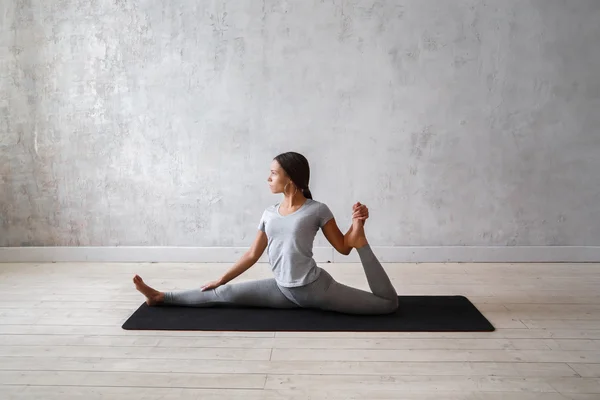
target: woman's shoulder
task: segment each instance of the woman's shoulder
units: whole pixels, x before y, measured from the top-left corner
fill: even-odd
[[[306,200],[311,203],[309,203],[310,209],[314,212],[319,214],[326,213],[331,213],[330,209],[326,203],[324,202],[319,201],[311,199]]]
[[[306,200],[305,204],[303,208],[308,208],[318,210],[323,208],[328,209],[328,207],[326,203],[312,199],[306,199]],[[264,210],[265,213],[273,213],[273,212],[277,213],[278,210],[281,203],[282,202],[277,202],[275,203],[267,206]]]
[[[312,199],[307,199],[308,202],[314,206],[321,207],[327,207],[327,204],[324,202]]]

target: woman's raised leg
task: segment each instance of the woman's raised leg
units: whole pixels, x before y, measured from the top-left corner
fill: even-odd
[[[398,307],[398,297],[389,277],[373,252],[366,238],[364,231],[364,222],[354,219],[352,229],[346,237],[346,244],[355,248],[359,254],[371,292],[365,291],[342,284],[336,281],[326,272],[322,270],[322,275],[314,285],[308,285],[304,290],[292,291],[296,292],[296,296],[301,297],[301,302],[313,303],[318,308],[347,313],[371,315],[384,314],[395,312]]]

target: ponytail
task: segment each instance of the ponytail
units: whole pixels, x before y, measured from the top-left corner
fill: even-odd
[[[303,195],[307,198],[309,199],[313,199],[312,195],[308,187],[304,189],[302,189],[302,191]]]

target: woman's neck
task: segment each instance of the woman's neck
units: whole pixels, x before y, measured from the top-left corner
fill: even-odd
[[[284,195],[284,199],[282,203],[282,206],[287,209],[293,209],[293,208],[301,206],[307,199],[300,191],[292,195]]]

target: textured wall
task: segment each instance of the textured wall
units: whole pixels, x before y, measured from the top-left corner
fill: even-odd
[[[270,162],[277,153],[293,149],[307,155],[313,168],[311,185],[315,198],[328,203],[346,230],[352,202],[359,200],[371,206],[368,234],[375,245],[600,245],[600,1],[539,0],[535,1],[396,1],[323,1],[3,0],[0,4],[0,246],[106,245],[249,246],[263,208],[278,200],[265,186]]]

